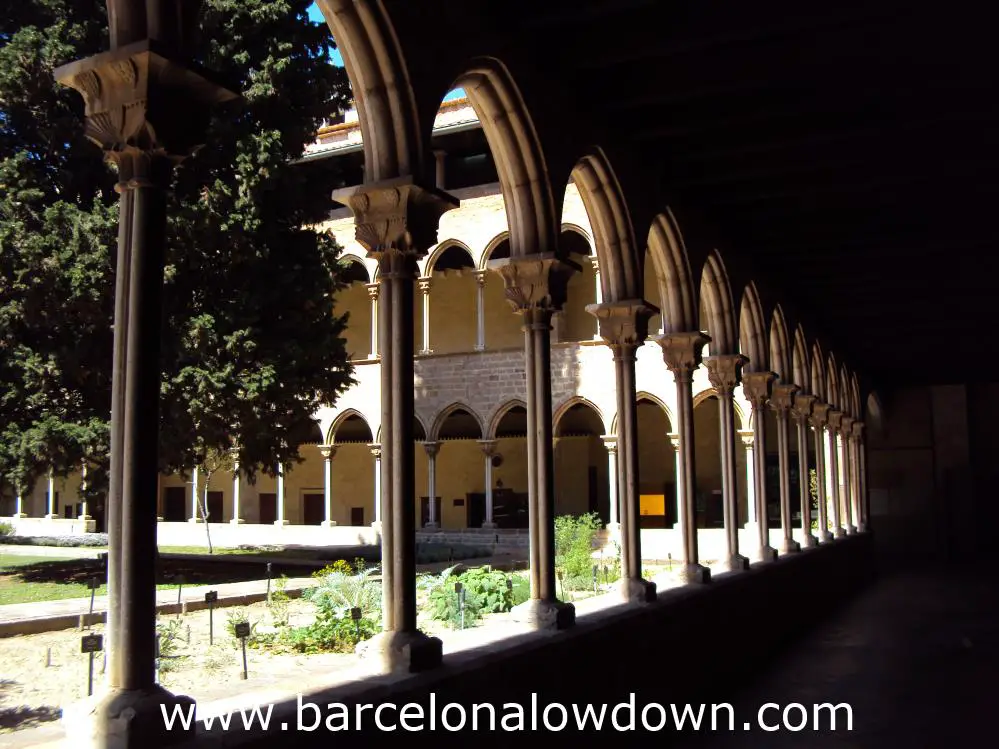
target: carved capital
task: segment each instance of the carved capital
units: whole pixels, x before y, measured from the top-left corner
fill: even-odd
[[[844,438],[844,439],[848,439],[852,437],[852,427],[855,422],[854,418],[845,414],[841,420],[840,427],[840,431]]]
[[[699,331],[666,334],[653,339],[662,347],[664,362],[678,382],[691,380],[694,372],[702,361],[702,353],[704,346],[711,340],[708,336]]]
[[[605,448],[609,454],[615,454],[617,451],[617,439],[616,435],[603,435],[601,438]]]
[[[496,440],[479,440],[478,443],[483,453],[487,458],[491,458],[496,452],[497,444],[498,444]]]
[[[838,434],[841,429],[841,423],[844,416],[843,412],[835,409],[831,409],[828,413],[828,424],[829,428],[834,434]]]
[[[367,284],[365,285],[369,296],[369,299],[374,302],[378,300],[379,296],[379,291],[380,287],[379,283],[375,282],[376,283]]]
[[[378,443],[368,444],[368,446],[372,454],[375,459],[381,459],[381,454],[382,446]]]
[[[708,372],[708,379],[718,395],[731,396],[735,388],[740,383],[743,366],[749,361],[747,357],[737,354],[728,354],[703,357],[703,362]]]
[[[331,460],[335,456],[337,449],[337,445],[319,445],[319,449],[320,453],[324,459]]]
[[[865,425],[863,421],[857,420],[852,424],[853,435],[859,446],[863,444],[865,432]]]
[[[425,254],[428,248],[436,243],[440,217],[446,212],[458,207],[459,201],[452,196],[439,190],[418,184],[410,177],[402,177],[334,191],[332,195],[333,200],[349,208],[355,217],[355,239],[366,249],[368,256],[378,260],[381,277],[396,274],[415,274],[415,259]]]
[[[788,416],[794,404],[794,395],[800,389],[797,385],[780,383],[772,385],[772,392],[769,401],[770,405],[780,418],[784,418]]]
[[[600,265],[598,257],[594,255],[589,256],[589,261],[593,270],[595,274],[599,274],[600,270]]]
[[[484,270],[473,270],[473,276],[477,286],[481,288],[485,286],[488,273],[488,271]]]
[[[671,433],[667,435],[670,442],[671,448],[675,451],[679,451],[680,447],[680,435],[675,433]]]
[[[755,434],[753,430],[744,431],[740,430],[737,433],[745,448],[752,448],[754,444]]]
[[[795,394],[794,399],[794,405],[791,414],[795,421],[808,423],[807,422],[811,414],[812,408],[817,400],[816,396],[805,394]]]
[[[439,451],[440,447],[440,442],[424,442],[423,446],[428,458],[435,458]]]
[[[771,395],[773,384],[776,379],[776,374],[768,371],[743,373],[743,393],[754,409],[763,409]]]
[[[573,272],[580,270],[580,266],[572,261],[562,259],[550,253],[532,255],[491,261],[488,266],[503,278],[505,297],[515,312],[521,313],[529,310],[560,311],[566,300],[568,280]]]
[[[85,101],[85,136],[104,150],[105,158],[118,166],[123,184],[135,180],[163,179],[163,175],[155,172],[158,162],[176,163],[190,155],[204,142],[212,105],[237,98],[236,94],[210,78],[208,73],[190,63],[183,63],[171,58],[163,46],[154,40],[148,39],[60,67],[53,72],[56,81],[79,92]]]
[[[418,287],[420,292],[425,295],[429,294],[431,290],[433,281],[431,277],[422,277],[418,279]]]
[[[598,319],[600,335],[609,346],[629,346],[633,349],[641,345],[648,336],[648,322],[659,310],[643,300],[627,300],[625,301],[586,305],[586,311]]]
[[[828,423],[829,413],[831,409],[830,405],[817,400],[813,405],[810,420],[813,427],[818,430],[823,429]]]

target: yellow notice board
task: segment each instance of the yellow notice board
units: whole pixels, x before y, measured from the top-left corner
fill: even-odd
[[[646,494],[640,495],[640,515],[649,515],[660,516],[665,515],[665,495],[660,494],[656,495]]]

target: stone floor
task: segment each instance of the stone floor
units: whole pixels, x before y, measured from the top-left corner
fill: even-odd
[[[892,747],[927,749],[995,746],[995,715],[999,705],[999,563],[985,566],[937,567],[888,574],[814,633],[792,646],[749,686],[731,698],[738,720],[753,720],[764,703],[848,703],[853,707],[854,730],[832,732],[743,730],[696,734],[676,744],[684,749],[740,749],[744,747],[789,747],[870,749]],[[821,594],[809,593],[797,605],[817,605]],[[780,719],[776,710],[764,714],[768,724]]]

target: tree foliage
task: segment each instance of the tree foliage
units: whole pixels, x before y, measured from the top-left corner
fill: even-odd
[[[336,241],[314,227],[328,216],[330,187],[322,171],[294,163],[321,123],[345,107],[350,93],[343,70],[331,65],[328,29],[307,19],[308,0],[205,0],[201,13],[197,60],[235,84],[243,97],[215,111],[205,146],[177,169],[169,204],[162,335],[161,470],[184,470],[235,444],[243,472],[294,462],[316,408],[332,401],[353,381],[343,338],[345,317],[332,314],[333,296],[341,286]],[[99,149],[83,138],[83,103],[78,94],[53,82],[53,68],[107,49],[105,4],[80,0],[23,0],[0,21],[0,476],[26,489],[43,469],[69,474],[85,459],[93,463],[87,482],[96,492],[103,486],[108,454],[117,201],[114,171],[102,162]]]

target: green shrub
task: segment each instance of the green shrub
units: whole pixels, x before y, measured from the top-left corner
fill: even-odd
[[[587,590],[592,588],[592,569],[594,562],[592,557],[594,535],[603,527],[599,517],[595,512],[578,516],[565,515],[555,518],[555,530],[556,574],[565,590]]]
[[[510,575],[513,584],[511,608],[527,601],[530,597],[530,582],[526,577],[519,575]]]
[[[373,579],[378,567],[369,567],[359,558],[355,563],[355,572],[350,572],[350,566],[345,563],[335,563],[322,570],[316,586],[303,592],[303,597],[316,607],[316,618],[311,625],[287,630],[282,639],[292,649],[302,653],[325,652],[351,652],[360,641],[370,638],[379,631],[381,618],[381,585]],[[355,608],[361,609],[361,619],[355,622],[350,612]]]
[[[0,522],[0,538],[8,537],[13,535],[14,531],[14,525],[8,522]]]
[[[474,626],[485,614],[507,612],[529,597],[529,582],[520,576],[509,576],[488,566],[471,568],[459,574],[455,574],[456,565],[446,569],[439,574],[422,576],[418,584],[427,594],[430,615],[433,619],[446,622],[454,628]],[[463,621],[459,595],[455,583],[461,583],[465,592],[464,615]]]
[[[106,547],[108,543],[108,537],[106,533],[89,533],[73,536],[34,536],[0,535],[0,544],[17,545],[33,545],[74,548],[79,547]]]
[[[174,670],[179,666],[179,661],[185,657],[178,652],[181,641],[181,630],[182,620],[178,618],[162,619],[157,617],[156,628],[158,643],[158,649],[157,668],[160,673],[167,673]]]

